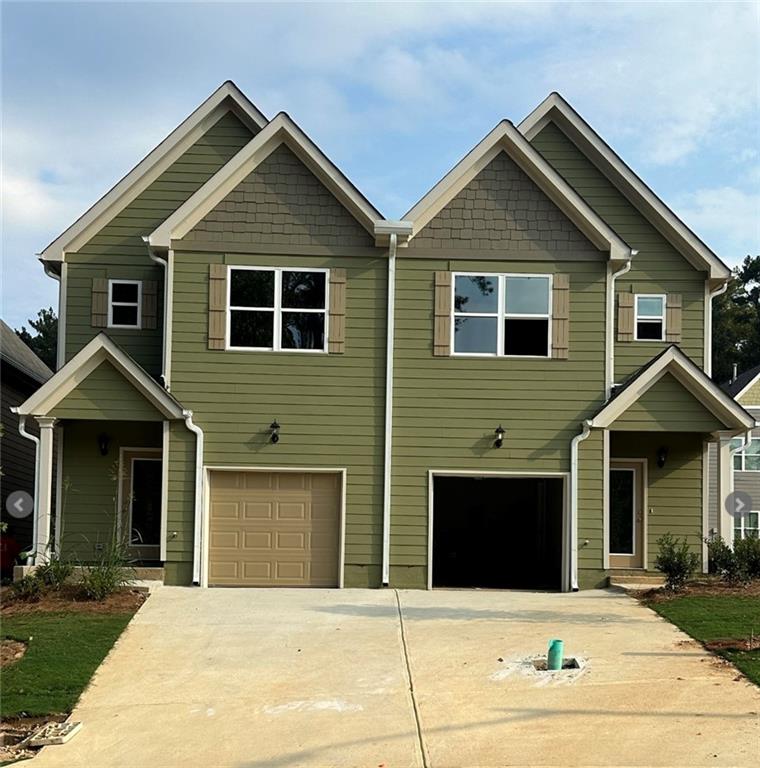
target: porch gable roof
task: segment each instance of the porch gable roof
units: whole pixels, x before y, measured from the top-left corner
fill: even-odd
[[[756,423],[754,417],[730,397],[716,384],[677,346],[671,345],[630,378],[597,413],[590,421],[589,425],[593,428],[608,428],[660,381],[668,374],[674,379],[723,426],[724,430],[739,433],[753,429]]]
[[[180,419],[185,417],[185,411],[177,400],[157,383],[147,372],[105,334],[102,332],[94,338],[30,397],[15,410],[19,415],[48,416],[69,395],[105,362],[109,363],[126,382],[138,392],[163,416],[168,419]]]

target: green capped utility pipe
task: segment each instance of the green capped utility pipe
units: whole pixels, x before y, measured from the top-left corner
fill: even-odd
[[[554,671],[561,670],[563,665],[564,645],[563,641],[559,639],[553,639],[549,641],[549,645],[547,657],[547,669]]]

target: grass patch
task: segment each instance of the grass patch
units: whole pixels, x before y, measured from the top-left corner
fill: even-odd
[[[651,608],[695,639],[706,644],[730,640],[736,641],[735,648],[725,647],[710,649],[731,662],[756,684],[760,686],[760,648],[746,650],[749,639],[754,636],[756,643],[760,635],[760,600],[755,596],[728,595],[710,596],[685,595],[666,600],[647,603]]]
[[[44,715],[70,712],[94,673],[132,617],[133,612],[112,614],[31,612],[2,617],[2,636],[28,643],[27,651],[19,661],[3,670],[2,697],[0,704],[0,714],[3,718],[22,715]]]

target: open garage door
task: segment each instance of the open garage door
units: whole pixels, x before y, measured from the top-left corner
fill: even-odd
[[[538,478],[433,476],[433,587],[502,588],[560,590],[562,582],[562,558],[564,490],[562,478]]]

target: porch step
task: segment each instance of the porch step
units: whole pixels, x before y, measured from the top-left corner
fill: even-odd
[[[649,573],[642,573],[636,574],[632,573],[609,576],[608,581],[608,586],[612,588],[617,588],[626,591],[636,591],[650,589],[663,586],[665,584],[665,580],[663,576]]]

